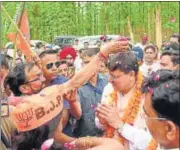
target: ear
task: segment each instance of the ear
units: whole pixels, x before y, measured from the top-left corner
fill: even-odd
[[[28,86],[24,85],[21,85],[19,88],[20,91],[24,94],[28,94],[29,93],[29,89]]]
[[[167,124],[165,125],[166,127],[164,128],[168,131],[166,131],[167,135],[166,133],[166,138],[170,141],[174,141],[176,139],[177,133],[178,132],[177,129],[176,125],[171,121],[167,121]]]

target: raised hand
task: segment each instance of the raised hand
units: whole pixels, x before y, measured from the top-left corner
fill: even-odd
[[[111,42],[110,42],[102,46],[101,51],[105,56],[108,56],[110,54],[119,52],[124,51],[126,51],[128,48],[129,42],[127,41],[113,41]]]
[[[68,92],[70,93],[64,94],[64,98],[68,101],[70,102],[74,102],[77,101],[77,90],[71,90],[73,91]]]

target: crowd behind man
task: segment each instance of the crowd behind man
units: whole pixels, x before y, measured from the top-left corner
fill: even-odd
[[[154,74],[160,70],[167,70],[172,71],[179,70],[180,66],[179,53],[179,46],[180,38],[179,34],[173,34],[168,42],[162,45],[161,49],[158,50],[157,46],[150,43],[147,36],[143,36],[141,43],[131,44],[128,52],[116,54],[112,54],[106,62],[102,62],[98,72],[93,74],[81,87],[70,92],[63,97],[63,112],[59,114],[45,125],[30,132],[18,132],[10,115],[12,109],[22,102],[20,97],[29,96],[39,93],[45,88],[55,85],[63,84],[72,79],[74,75],[80,71],[96,57],[99,53],[101,48],[113,40],[111,39],[99,39],[96,43],[96,47],[91,48],[88,41],[84,42],[84,48],[80,49],[78,47],[78,40],[75,40],[74,46],[67,46],[55,49],[44,45],[38,45],[37,48],[36,53],[40,60],[40,65],[33,62],[27,63],[25,58],[22,53],[18,49],[15,63],[11,61],[13,60],[12,50],[6,50],[1,56],[1,73],[0,80],[1,82],[2,96],[1,100],[2,104],[2,108],[1,145],[0,149],[5,150],[9,148],[13,150],[24,150],[39,149],[45,140],[53,138],[56,141],[52,144],[51,149],[66,149],[70,148],[67,143],[69,143],[81,137],[92,136],[101,137],[106,133],[105,126],[109,125],[115,128],[120,127],[111,123],[111,117],[104,121],[101,115],[102,114],[111,109],[110,107],[104,108],[104,101],[108,98],[108,94],[112,92],[115,88],[118,92],[119,103],[117,101],[119,115],[121,117],[128,104],[128,101],[133,91],[137,91],[138,90],[135,85],[138,79],[138,72],[140,71],[144,78],[151,78]],[[129,145],[130,149],[147,149],[147,144],[150,140],[145,141],[143,146],[137,146],[138,136],[136,140],[129,138],[125,131],[120,131],[123,132],[122,136],[130,143]],[[137,121],[133,127],[138,129],[141,128],[146,132],[147,128],[144,123],[140,128],[138,123],[143,123]],[[164,110],[160,110],[159,105],[153,103],[153,105],[158,105],[157,111],[164,119]],[[39,140],[28,144],[28,141],[35,139],[39,135]],[[169,115],[173,109],[170,109],[166,119],[172,119]],[[138,113],[136,120],[142,119]],[[174,120],[176,125],[179,125],[174,115]],[[158,137],[157,136],[154,130],[152,136]],[[147,109],[149,107],[147,103],[144,107]],[[162,107],[167,108],[163,103],[161,103]],[[162,84],[166,82],[161,79]],[[165,79],[170,82],[167,76]],[[143,109],[142,104],[141,104],[140,109]],[[180,112],[176,111],[178,116]],[[106,143],[101,143],[102,145],[106,145]],[[118,39],[120,41],[124,41],[122,39]],[[170,127],[174,127],[171,123]],[[42,136],[38,134],[42,132]],[[172,74],[167,71],[167,74]],[[176,146],[173,148],[180,148]]]

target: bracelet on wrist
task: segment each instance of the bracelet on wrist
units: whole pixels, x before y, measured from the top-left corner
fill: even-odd
[[[98,55],[99,60],[104,62],[105,60],[106,62],[107,57],[101,52],[99,52]]]
[[[101,52],[99,52],[99,55],[105,59],[109,58],[107,57]]]

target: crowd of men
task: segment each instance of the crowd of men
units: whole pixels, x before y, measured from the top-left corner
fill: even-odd
[[[1,150],[5,150],[9,148],[13,150],[36,150],[41,149],[43,142],[49,139],[54,139],[54,142],[49,149],[70,149],[67,144],[87,136],[96,137],[103,137],[106,129],[104,126],[107,124],[118,130],[123,138],[128,142],[128,149],[146,150],[152,137],[162,146],[167,149],[179,148],[179,135],[178,137],[180,122],[179,118],[180,114],[180,101],[178,96],[179,88],[175,83],[179,83],[179,48],[180,38],[179,34],[173,34],[168,42],[160,49],[155,45],[148,42],[148,36],[143,37],[140,43],[128,45],[128,50],[125,52],[120,52],[116,54],[111,54],[106,61],[101,62],[100,67],[88,78],[86,78],[88,71],[83,72],[83,68],[88,66],[100,52],[107,45],[114,41],[109,40],[97,41],[97,47],[91,48],[86,41],[83,49],[78,49],[78,41],[76,40],[74,46],[68,46],[55,50],[44,45],[40,45],[35,51],[41,63],[31,62],[27,62],[21,51],[17,51],[16,61],[12,62],[12,58],[8,54],[8,49],[1,56],[1,78],[0,76],[2,94],[1,103],[2,103],[1,114]],[[23,103],[22,98],[27,96],[31,97],[35,94],[46,95],[46,92],[42,92],[43,90],[56,85],[61,85],[70,82],[73,77],[80,72],[83,74],[76,79],[85,78],[81,87],[74,89],[63,95],[63,111],[45,124],[31,131],[19,132],[11,116],[11,112],[18,106]],[[146,116],[142,118],[138,115],[134,125],[122,123],[118,117],[121,118],[129,104],[129,99],[136,90],[135,86],[138,80],[138,72],[142,73],[144,80],[149,79],[146,83],[142,85],[144,93],[155,92],[152,99],[146,95],[146,103],[142,102],[143,108]],[[101,150],[106,150],[125,149],[113,138],[108,139],[102,139],[101,142],[92,146],[99,146]],[[105,102],[109,94],[114,90],[118,91],[118,99],[117,106],[110,106]],[[170,84],[166,85],[170,90],[168,94],[162,87],[166,82]],[[167,121],[169,123],[157,122],[158,118],[163,121]],[[131,39],[118,39],[123,42]],[[147,130],[147,125],[151,134],[150,136]],[[150,110],[150,105],[152,105],[153,110]],[[156,71],[160,75],[155,75]],[[117,112],[115,112],[115,107],[117,107]],[[151,122],[148,120],[157,120]],[[93,149],[98,150],[98,147]],[[96,66],[97,64],[91,65]]]

